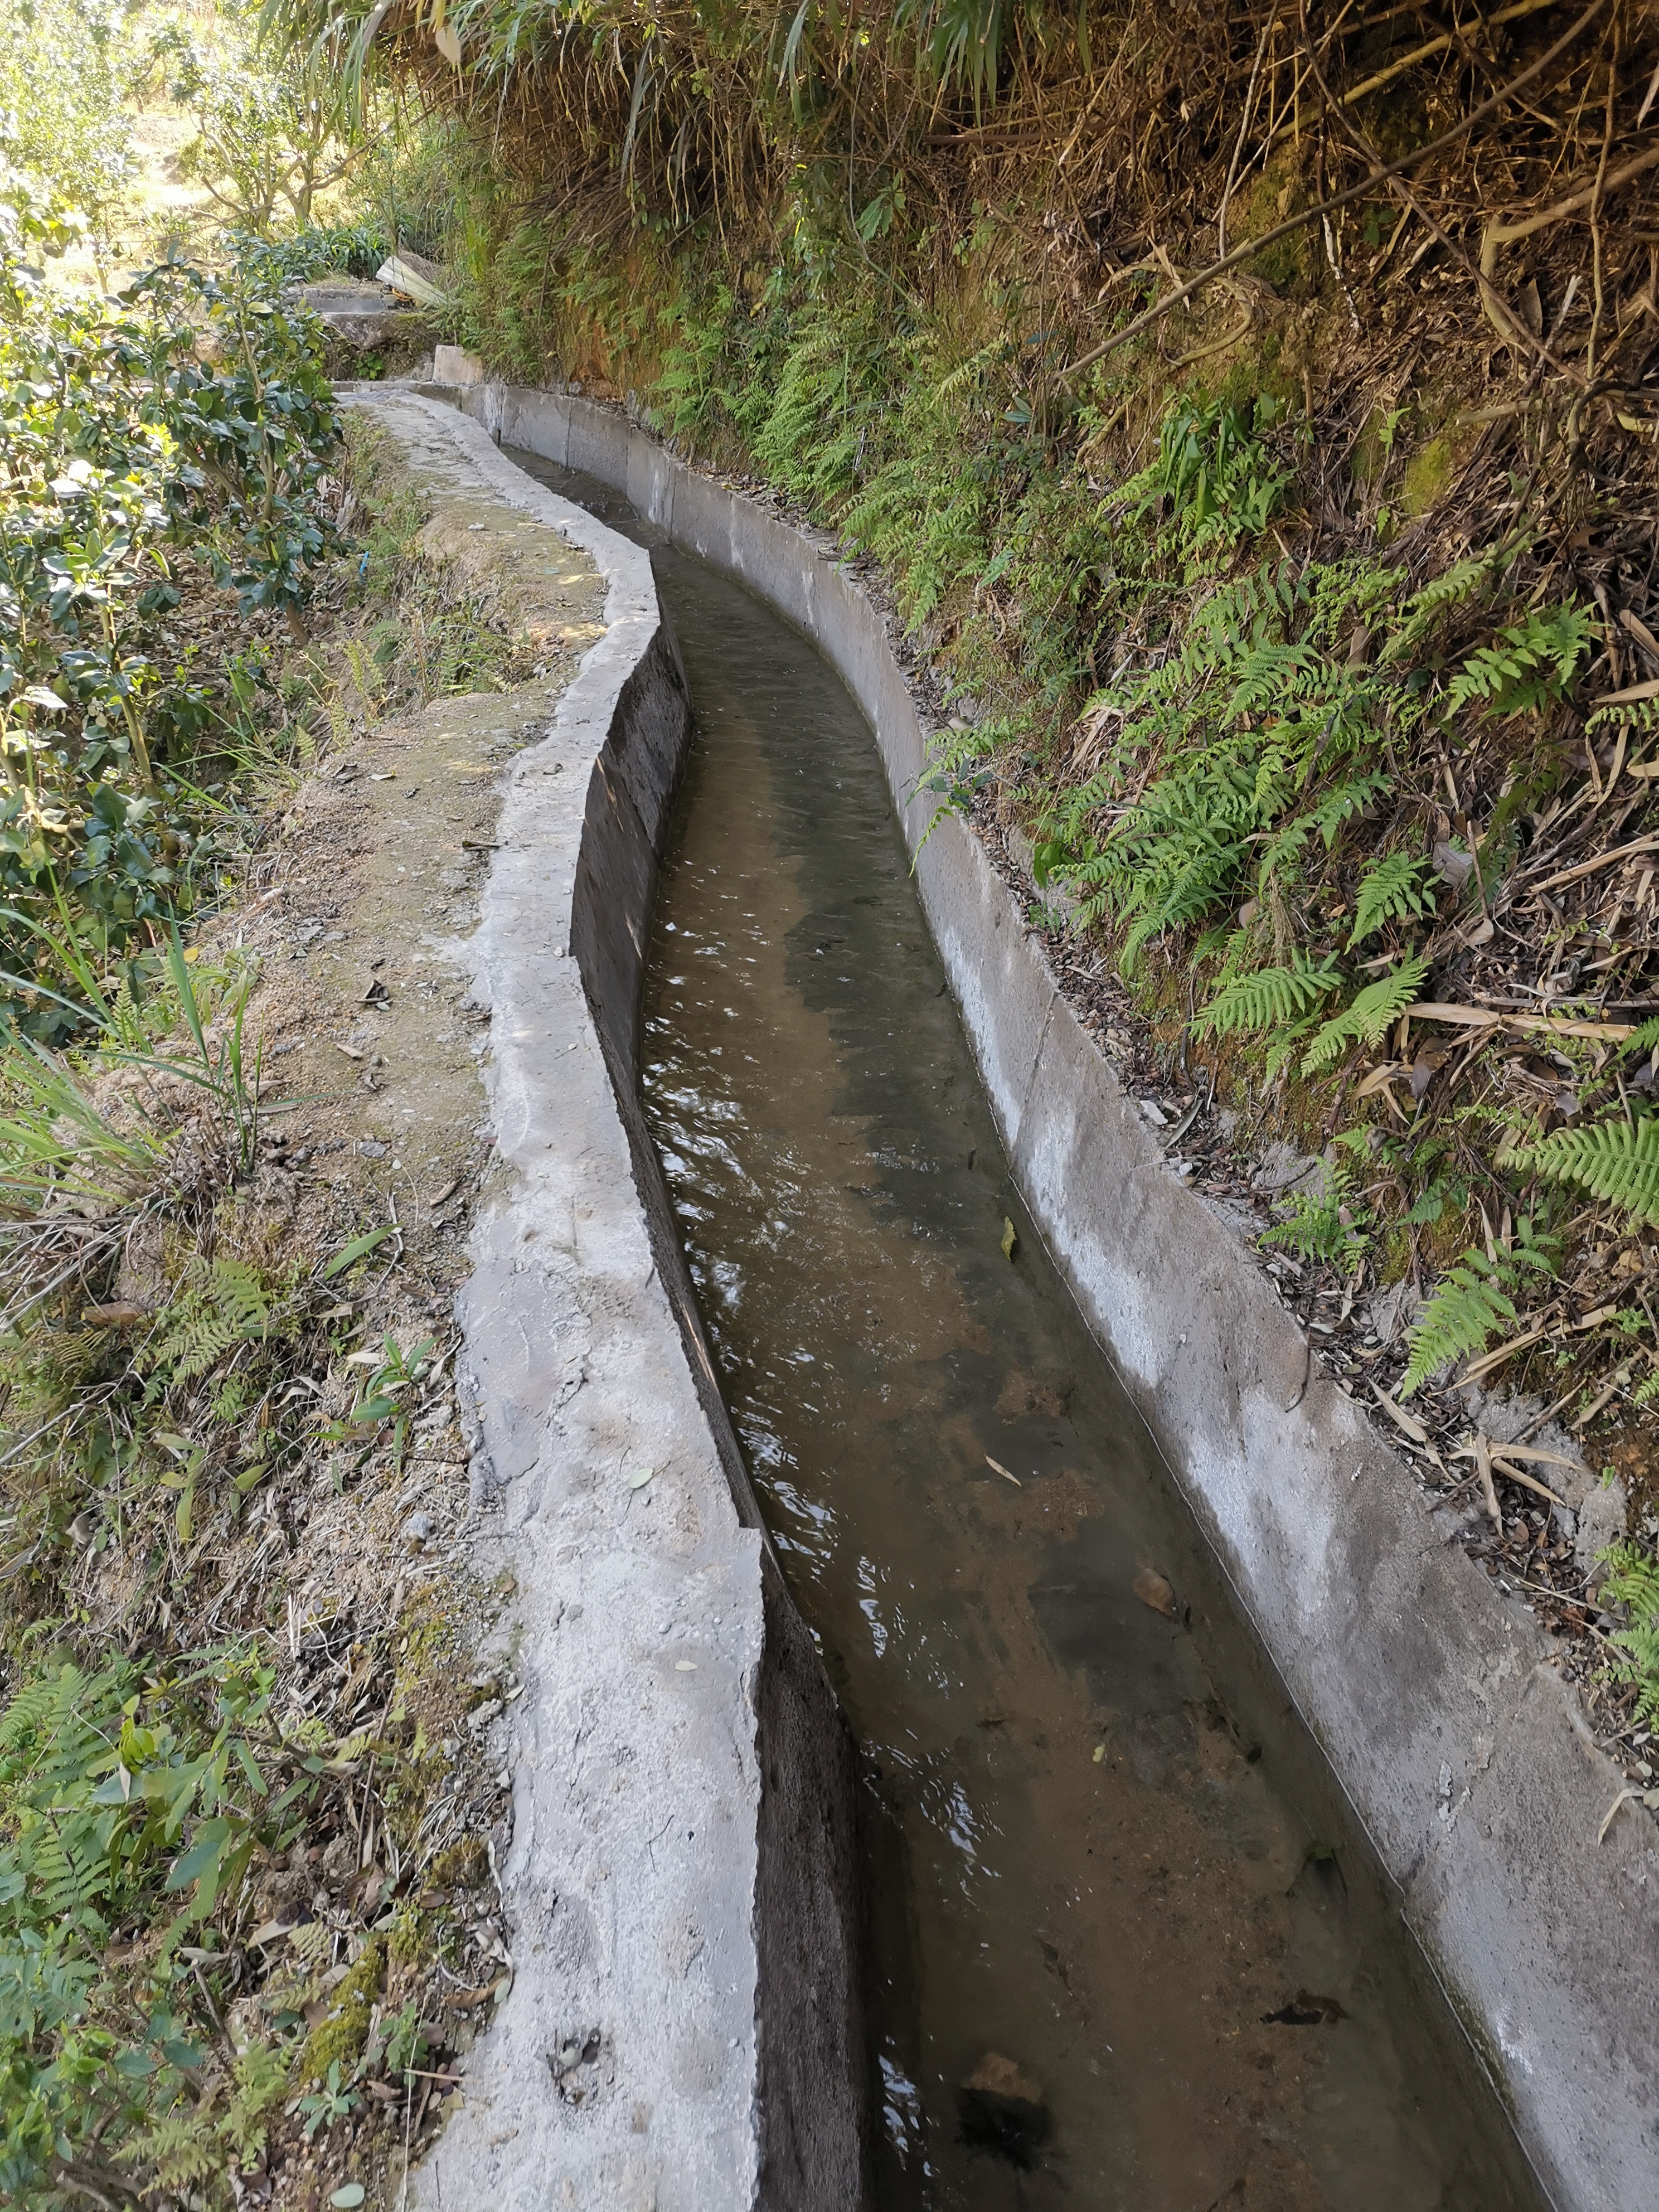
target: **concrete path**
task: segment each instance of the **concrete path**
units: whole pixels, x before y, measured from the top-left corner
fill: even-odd
[[[580,2206],[581,2212],[732,2212],[757,2204],[845,2212],[860,2201],[865,2121],[854,1918],[850,1743],[809,1641],[785,1594],[741,1473],[634,1103],[641,956],[667,811],[690,726],[677,653],[659,612],[647,555],[514,469],[473,422],[407,392],[362,388],[351,397],[394,441],[437,507],[439,534],[504,533],[528,560],[546,558],[549,536],[582,547],[606,577],[605,628],[559,702],[552,725],[511,767],[473,955],[476,998],[491,1012],[489,1088],[501,1187],[475,1231],[461,1401],[474,1414],[473,1498],[486,1517],[485,1555],[514,1589],[507,1632],[525,1695],[492,1723],[513,1782],[513,1836],[500,1870],[514,1952],[514,1985],[469,2063],[463,2107],[410,2186],[411,2203],[455,2212]]]

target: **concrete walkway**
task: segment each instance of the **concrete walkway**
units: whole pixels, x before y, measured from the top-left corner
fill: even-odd
[[[640,974],[658,857],[690,722],[676,648],[661,620],[646,555],[514,469],[474,423],[407,391],[362,389],[351,397],[397,444],[448,532],[497,532],[527,559],[545,557],[548,532],[585,550],[606,579],[605,628],[559,702],[552,726],[510,768],[474,957],[476,1000],[490,1009],[489,1112],[503,1176],[475,1232],[461,1395],[475,1416],[474,1503],[485,1515],[485,1560],[514,1591],[504,1626],[526,1693],[492,1724],[513,1778],[513,1838],[500,1870],[514,1952],[514,1985],[469,2063],[463,2106],[411,2188],[411,2203],[453,2212],[578,2207],[584,2212],[741,2212],[752,2205],[842,2212],[860,2200],[865,2121],[853,1887],[851,1742],[761,1530],[708,1364],[656,1172],[634,1108]]]

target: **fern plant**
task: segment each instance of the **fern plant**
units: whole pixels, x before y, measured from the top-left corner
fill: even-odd
[[[240,2167],[251,2165],[265,2148],[270,2119],[288,2093],[289,2066],[286,2052],[257,2040],[249,2042],[238,2055],[234,2066],[232,2094],[225,2109],[215,2122],[215,2132]]]
[[[1398,665],[1413,659],[1451,611],[1484,598],[1498,578],[1524,552],[1531,539],[1524,531],[1470,555],[1434,576],[1406,599],[1397,620],[1382,645],[1378,658],[1382,664]]]
[[[1297,1022],[1313,1012],[1341,985],[1341,974],[1334,958],[1316,962],[1298,952],[1287,965],[1257,969],[1229,980],[1199,1014],[1194,1026],[1199,1037],[1242,1031],[1258,1031]]]
[[[1595,708],[1585,719],[1586,733],[1593,735],[1601,730],[1623,725],[1632,732],[1631,742],[1633,746],[1637,738],[1648,737],[1659,728],[1659,698],[1650,698],[1637,702],[1620,702]]]
[[[1322,1024],[1315,1036],[1304,1059],[1304,1073],[1310,1073],[1330,1065],[1347,1046],[1356,1043],[1374,1046],[1415,999],[1427,974],[1427,961],[1420,955],[1413,957],[1361,990],[1340,1012]]]
[[[150,2167],[160,2187],[170,2194],[186,2195],[221,2168],[224,2151],[191,2105],[186,2105],[161,2117],[122,2147],[119,2155],[122,2165]]]
[[[276,1324],[272,1291],[258,1271],[246,1262],[222,1255],[209,1262],[195,1255],[179,1292],[161,1313],[136,1364],[151,1376],[148,1395],[153,1401],[171,1388],[186,1385],[208,1373],[237,1346],[266,1338]]]
[[[1352,1268],[1370,1248],[1370,1217],[1354,1191],[1352,1170],[1340,1158],[1327,1158],[1318,1189],[1292,1194],[1288,1216],[1261,1236],[1261,1243],[1290,1248],[1304,1259],[1323,1261]]]
[[[1595,630],[1596,617],[1592,610],[1562,607],[1546,612],[1530,612],[1522,623],[1503,629],[1495,643],[1480,648],[1467,659],[1447,691],[1448,717],[1473,704],[1490,717],[1510,717],[1565,696]]]
[[[1366,872],[1357,888],[1354,927],[1348,941],[1350,950],[1360,945],[1391,922],[1419,919],[1433,910],[1432,886],[1439,880],[1427,861],[1402,853],[1387,856]]]
[[[1360,561],[1310,564],[1300,573],[1269,562],[1218,586],[1194,609],[1179,650],[1140,670],[1125,669],[1087,710],[1099,726],[1115,726],[1115,743],[1097,772],[1064,797],[1042,826],[1057,854],[1057,869],[1081,893],[1085,921],[1109,912],[1129,925],[1121,957],[1127,971],[1152,937],[1211,920],[1254,872],[1258,898],[1268,895],[1277,875],[1298,866],[1317,836],[1328,854],[1355,816],[1392,787],[1380,756],[1388,726],[1423,710],[1393,676],[1352,662],[1347,642],[1354,627],[1376,618],[1400,586],[1397,574]],[[1132,775],[1144,787],[1127,808],[1113,804]],[[1162,774],[1146,775],[1147,760],[1168,763]]]
[[[120,1656],[94,1672],[67,1664],[23,1683],[0,1713],[0,2192],[6,2203],[42,2209],[58,2202],[64,2166],[87,2157],[133,2169],[133,2185],[113,2194],[148,2201],[154,2189],[181,2193],[257,2148],[268,2114],[288,2090],[283,2055],[252,2045],[237,2059],[228,2106],[198,2096],[204,2052],[178,2004],[196,1990],[195,1972],[177,1947],[234,1887],[258,1838],[271,1842],[300,1801],[315,1792],[320,1764],[280,1739],[268,1719],[276,1675],[246,1644],[207,1647],[152,1673]],[[130,1956],[106,1957],[118,1928],[151,1931]],[[298,1771],[278,1788],[271,1753]]]
[[[1431,1375],[1456,1360],[1484,1350],[1502,1328],[1516,1324],[1519,1317],[1516,1297],[1531,1280],[1553,1276],[1553,1239],[1535,1233],[1529,1217],[1518,1221],[1514,1249],[1471,1247],[1448,1272],[1409,1333],[1410,1357],[1399,1395],[1408,1398]]]
[[[1637,1686],[1637,1718],[1647,1727],[1659,1726],[1659,1558],[1629,1541],[1615,1545],[1607,1555],[1610,1571],[1602,1589],[1603,1601],[1626,1606],[1629,1615],[1627,1626],[1613,1632],[1610,1641],[1622,1655],[1610,1662],[1607,1674],[1613,1680]]]
[[[1550,1182],[1574,1184],[1645,1223],[1659,1224],[1659,1115],[1650,1113],[1633,1121],[1616,1117],[1580,1128],[1565,1128],[1505,1156]]]

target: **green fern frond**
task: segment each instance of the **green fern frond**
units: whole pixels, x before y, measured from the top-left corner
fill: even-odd
[[[1393,789],[1393,780],[1385,771],[1374,770],[1337,785],[1314,809],[1311,818],[1320,832],[1328,851],[1346,822]]]
[[[1562,607],[1547,613],[1532,612],[1522,623],[1501,631],[1498,641],[1470,654],[1449,689],[1447,708],[1449,716],[1474,703],[1489,716],[1507,718],[1564,696],[1594,631],[1596,620],[1594,610]]]
[[[222,2166],[223,2152],[215,2142],[210,2123],[192,2107],[164,2116],[122,2147],[118,2155],[122,2165],[152,2167],[157,2185],[167,2192],[184,2192],[205,2180]]]
[[[1267,1045],[1264,1052],[1263,1068],[1266,1079],[1270,1083],[1276,1081],[1282,1069],[1296,1060],[1305,1041],[1318,1025],[1318,1017],[1316,1013],[1280,1028]]]
[[[266,1338],[274,1325],[271,1291],[256,1269],[246,1263],[222,1256],[208,1264],[196,1258],[183,1287],[162,1313],[137,1359],[139,1368],[151,1375],[151,1395],[200,1379],[240,1344]]]
[[[1621,1048],[1626,1053],[1659,1052],[1659,1017],[1655,1017],[1639,1026]]]
[[[1596,708],[1586,719],[1585,727],[1587,733],[1594,733],[1603,728],[1624,725],[1633,732],[1648,732],[1659,729],[1659,698],[1650,698],[1643,701],[1618,702]]]
[[[1457,1359],[1484,1349],[1505,1322],[1512,1325],[1517,1318],[1516,1306],[1505,1288],[1506,1271],[1478,1248],[1471,1248],[1447,1274],[1409,1332],[1410,1357],[1399,1395],[1408,1398],[1428,1376]]]
[[[1427,974],[1427,961],[1415,955],[1358,993],[1347,1007],[1322,1026],[1304,1059],[1304,1073],[1310,1073],[1330,1064],[1351,1043],[1375,1044],[1416,997]]]
[[[1615,1545],[1607,1556],[1611,1571],[1602,1588],[1603,1601],[1625,1605],[1629,1613],[1628,1626],[1614,1633],[1610,1639],[1625,1655],[1611,1662],[1608,1671],[1613,1679],[1638,1686],[1638,1718],[1647,1726],[1659,1723],[1659,1559],[1631,1542]]]
[[[1429,581],[1407,602],[1405,611],[1407,621],[1441,612],[1452,605],[1464,604],[1478,592],[1492,572],[1494,562],[1492,548],[1462,559]]]
[[[1261,1243],[1291,1248],[1302,1257],[1340,1263],[1355,1263],[1368,1248],[1369,1214],[1352,1191],[1351,1170],[1339,1158],[1325,1161],[1322,1186],[1317,1192],[1293,1194],[1289,1216],[1261,1236]]]
[[[1333,957],[1316,963],[1299,952],[1289,965],[1256,970],[1227,982],[1197,1017],[1193,1031],[1199,1037],[1278,1026],[1302,1018],[1340,986],[1341,975]]]
[[[1525,551],[1529,538],[1524,534],[1504,544],[1501,542],[1457,562],[1429,582],[1407,600],[1400,618],[1379,655],[1379,664],[1394,665],[1411,656],[1452,608],[1467,604],[1483,594],[1489,584]]]
[[[275,2046],[253,2040],[244,2048],[234,2063],[233,2094],[225,2112],[215,2122],[216,2132],[230,2148],[240,2163],[246,2165],[266,2147],[268,2117],[285,2099],[289,2087],[289,2064],[288,2054]]]
[[[310,1972],[319,1972],[331,1960],[333,1953],[333,1935],[325,1923],[311,1920],[292,1929],[289,1939],[291,1949]]]
[[[1279,873],[1297,860],[1318,824],[1312,813],[1296,816],[1280,826],[1262,849],[1256,878],[1258,900],[1264,900]]]
[[[1438,880],[1426,860],[1398,852],[1384,858],[1370,868],[1362,878],[1357,891],[1354,927],[1348,944],[1352,951],[1392,921],[1419,918],[1432,909],[1433,901],[1429,886]]]
[[[1530,1277],[1553,1275],[1553,1238],[1535,1232],[1530,1216],[1517,1220],[1513,1249],[1496,1248],[1492,1253],[1472,1246],[1448,1272],[1409,1333],[1410,1358],[1399,1395],[1411,1395],[1425,1378],[1449,1363],[1484,1349],[1501,1328],[1519,1319],[1514,1295]]]
[[[1579,1129],[1564,1128],[1513,1155],[1517,1162],[1549,1181],[1573,1184],[1645,1222],[1659,1224],[1659,1115],[1650,1115],[1633,1123],[1618,1117]]]
[[[0,1779],[6,1779],[6,1765],[11,1756],[34,1745],[37,1739],[54,1734],[53,1723],[59,1715],[73,1713],[76,1692],[83,1680],[79,1669],[68,1665],[58,1674],[41,1678],[21,1687],[0,1719]]]
[[[951,368],[936,385],[933,391],[934,404],[939,404],[950,398],[972,381],[994,361],[1010,352],[1010,341],[1000,337],[992,341]]]

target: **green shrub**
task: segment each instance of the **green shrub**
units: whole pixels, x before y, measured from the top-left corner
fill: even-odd
[[[331,392],[320,372],[316,328],[254,285],[222,283],[185,263],[168,262],[139,277],[117,301],[48,288],[38,262],[67,235],[63,222],[15,175],[0,178],[0,899],[13,915],[0,928],[0,961],[14,976],[30,967],[35,944],[18,921],[53,919],[64,902],[111,953],[164,920],[177,902],[206,809],[191,774],[196,755],[220,742],[242,678],[172,650],[165,626],[191,566],[234,592],[244,613],[278,612],[301,631],[313,572],[332,537],[323,474],[339,438]],[[62,1010],[43,1002],[27,1018],[43,1035],[63,1027]]]

